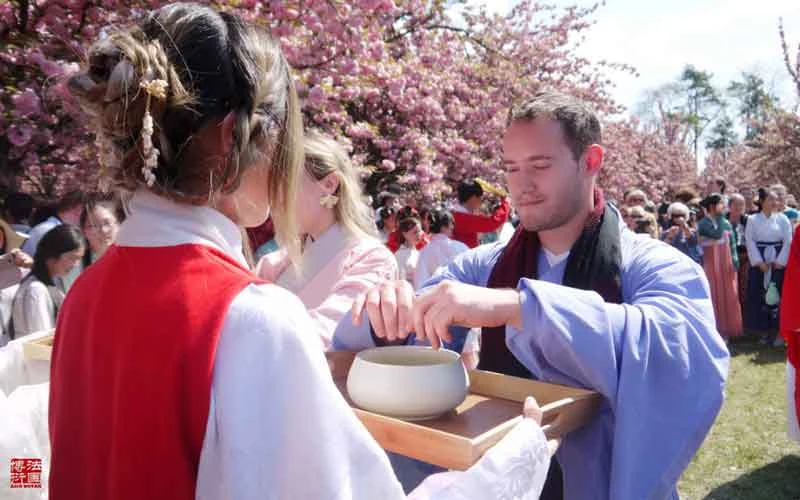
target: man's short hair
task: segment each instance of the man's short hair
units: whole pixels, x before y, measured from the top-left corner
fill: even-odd
[[[473,179],[463,181],[458,185],[457,192],[458,199],[461,204],[465,203],[474,196],[482,197],[483,193],[483,188]]]
[[[534,121],[540,117],[557,121],[561,126],[568,146],[577,160],[590,145],[602,143],[602,132],[600,122],[593,110],[583,101],[571,95],[552,91],[541,91],[520,105],[514,108],[511,114],[511,121]]]

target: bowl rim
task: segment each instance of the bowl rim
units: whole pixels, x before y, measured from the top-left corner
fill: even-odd
[[[434,349],[430,346],[410,345],[408,346],[402,345],[400,346],[382,346],[366,349],[356,353],[355,358],[360,362],[369,364],[374,366],[394,368],[401,367],[404,369],[424,369],[439,366],[444,366],[456,363],[461,363],[461,355],[455,351],[446,348]],[[373,353],[380,352],[405,351],[409,350],[419,352],[429,352],[434,351],[450,358],[450,359],[435,363],[414,365],[405,365],[376,361],[368,359]]]

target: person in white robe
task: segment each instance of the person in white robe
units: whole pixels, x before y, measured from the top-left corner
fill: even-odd
[[[303,242],[303,249],[298,264],[292,265],[286,251],[279,251],[264,256],[257,265],[256,272],[260,277],[296,293],[307,309],[324,348],[329,348],[336,325],[350,309],[356,297],[384,280],[398,278],[397,265],[394,256],[379,239],[370,209],[363,197],[356,168],[350,162],[345,151],[333,140],[315,131],[309,131],[305,139],[305,166],[298,195],[293,208],[299,227],[299,235]]]
[[[408,281],[413,286],[420,253],[417,246],[423,234],[420,221],[413,217],[403,219],[399,224],[398,241],[400,246],[394,255],[396,259],[398,267],[399,279]]]
[[[761,343],[771,343],[776,340],[776,334],[779,323],[777,304],[767,304],[766,295],[771,285],[780,293],[782,288],[783,276],[788,260],[793,234],[792,224],[784,214],[777,210],[778,196],[774,191],[766,191],[761,199],[761,212],[749,216],[745,230],[745,242],[750,265],[749,270],[747,296],[745,304],[745,325],[747,329],[762,334]]]
[[[465,244],[452,238],[454,227],[454,220],[452,215],[448,210],[436,209],[429,212],[431,237],[430,241],[420,252],[418,257],[413,281],[419,287],[424,283],[441,267],[451,262],[453,258],[469,249]]]

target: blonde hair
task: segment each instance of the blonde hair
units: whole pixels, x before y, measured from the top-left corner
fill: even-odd
[[[293,258],[297,258],[300,248],[292,206],[302,164],[302,118],[289,67],[276,41],[265,31],[230,14],[192,3],[174,3],[153,11],[138,25],[112,33],[90,47],[86,70],[70,78],[69,87],[94,119],[103,176],[112,187],[129,192],[145,186],[157,194],[185,204],[208,205],[216,193],[229,194],[239,187],[243,172],[256,165],[265,165],[268,170],[268,194],[278,239]],[[208,162],[189,161],[196,136],[205,126],[233,114],[233,144],[229,156]],[[145,175],[146,148],[142,136],[144,115],[149,108],[153,121],[152,144],[160,153],[152,172],[155,181],[150,186]],[[148,104],[148,95],[140,86],[158,80],[166,83],[165,96]]]
[[[377,238],[377,229],[369,206],[364,196],[356,167],[352,163],[343,149],[335,140],[311,129],[307,133],[304,144],[306,171],[316,180],[320,180],[333,173],[340,183],[335,194],[339,200],[333,209],[336,222],[342,226],[346,232],[355,237],[368,237]]]

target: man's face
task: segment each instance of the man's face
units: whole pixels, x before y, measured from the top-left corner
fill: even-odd
[[[580,210],[588,195],[588,189],[591,184],[582,160],[576,160],[565,139],[561,125],[553,120],[540,118],[533,121],[517,120],[506,130],[503,141],[503,157],[508,187],[523,226],[526,230],[535,231],[555,229],[570,221]]]

